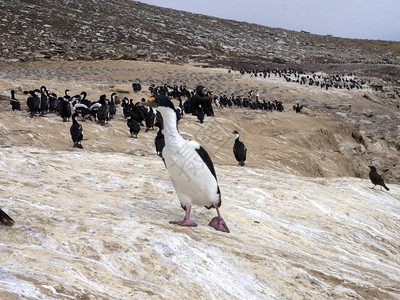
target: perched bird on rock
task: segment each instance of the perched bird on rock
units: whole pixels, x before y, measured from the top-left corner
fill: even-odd
[[[19,99],[18,101],[15,97],[15,91],[13,90],[11,90],[11,95],[10,104],[12,107],[13,112],[14,110],[18,110],[20,111],[21,109]]]
[[[369,177],[371,181],[374,185],[371,189],[374,189],[376,185],[380,185],[380,186],[385,188],[388,192],[389,190],[389,188],[385,185],[383,177],[379,174],[378,174],[375,166],[369,166],[370,170],[371,169],[369,173]]]
[[[204,206],[209,209],[215,208],[217,212],[217,216],[212,219],[209,225],[218,231],[229,232],[229,230],[219,211],[221,204],[221,196],[213,164],[210,157],[205,149],[199,144],[193,141],[184,139],[179,133],[177,129],[177,118],[174,105],[168,97],[164,95],[155,95],[144,102],[140,104],[156,108],[161,114],[164,121],[164,135],[165,145],[162,151],[162,156],[172,183],[175,189],[180,202],[181,206],[185,211],[185,218],[181,221],[171,221],[170,224],[177,224],[183,226],[195,227],[197,225],[190,217],[192,205]]]
[[[83,148],[81,142],[83,139],[83,132],[82,127],[75,118],[79,115],[76,113],[75,112],[72,116],[73,123],[70,128],[70,131],[71,137],[74,143],[74,147]]]
[[[155,138],[154,143],[155,141],[155,146],[157,155],[161,157],[162,159],[162,151],[165,146],[165,142],[164,135],[162,132],[162,127],[159,127],[159,129]]]
[[[205,114],[201,106],[199,104],[198,107],[196,109],[196,113],[198,121],[199,121],[202,125],[204,120]]]
[[[300,113],[303,107],[303,105],[300,106],[298,102],[296,106],[294,104],[293,106],[293,110],[297,111],[296,112],[296,113]]]
[[[233,134],[235,134],[235,140],[233,148],[234,155],[240,166],[244,166],[247,154],[247,149],[244,144],[244,143],[239,140],[239,134],[237,130],[233,131]]]
[[[131,137],[133,137],[137,138],[138,134],[139,133],[141,129],[140,125],[132,116],[128,116],[127,119],[127,126],[129,127],[130,131]]]

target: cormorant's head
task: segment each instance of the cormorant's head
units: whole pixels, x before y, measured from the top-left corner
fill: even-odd
[[[106,96],[104,93],[102,96],[101,94],[99,101],[98,102],[104,105],[106,102]]]
[[[376,171],[376,167],[374,166],[369,166],[370,169],[374,171]]]
[[[234,134],[239,134],[238,131],[234,130],[233,133]]]
[[[146,102],[141,102],[140,104],[145,106],[149,106],[154,108],[161,107],[168,107],[172,109],[173,110],[175,110],[175,108],[172,102],[167,96],[163,95],[155,95],[149,98],[148,98]]]

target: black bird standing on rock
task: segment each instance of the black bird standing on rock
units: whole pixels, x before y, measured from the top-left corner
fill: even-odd
[[[12,107],[12,111],[17,110],[21,111],[20,103],[15,97],[15,91],[13,90],[11,90],[11,95],[10,104]]]
[[[198,107],[196,109],[196,113],[198,121],[199,121],[202,125],[204,120],[205,114],[201,106],[199,104]]]
[[[236,135],[235,142],[233,148],[234,155],[240,166],[244,166],[246,158],[247,150],[244,144],[244,143],[239,140],[239,134],[236,130],[232,133]]]
[[[127,119],[127,126],[129,127],[130,131],[131,137],[133,137],[137,138],[137,136],[141,129],[140,125],[132,116],[128,116]]]
[[[193,141],[184,139],[177,130],[177,119],[174,105],[168,97],[164,95],[155,95],[141,105],[157,108],[160,112],[164,121],[164,134],[165,146],[162,151],[162,156],[165,164],[181,205],[185,212],[184,220],[180,221],[172,221],[169,223],[184,226],[194,227],[198,225],[190,218],[192,205],[204,206],[208,209],[215,208],[217,212],[217,216],[212,219],[209,225],[217,230],[229,233],[229,230],[219,211],[221,204],[221,195],[214,167],[210,157],[205,149],[199,144]]]
[[[63,122],[65,122],[69,121],[70,116],[71,118],[72,112],[71,107],[69,101],[67,97],[59,97],[58,100],[59,105],[58,106],[58,112],[60,116],[63,120]]]
[[[1,209],[0,210],[0,223],[1,223],[8,226],[12,226],[14,224],[14,220],[10,217]]]
[[[385,184],[383,178],[380,174],[378,174],[375,166],[369,166],[370,170],[371,169],[369,173],[369,177],[371,181],[374,185],[371,189],[374,189],[376,185],[379,185],[383,187],[388,191],[389,191],[389,189]]]
[[[296,113],[300,113],[303,107],[303,105],[300,106],[298,102],[296,106],[294,104],[293,109],[294,110],[296,111]]]
[[[103,126],[105,125],[107,120],[109,120],[109,109],[108,105],[106,101],[106,96],[105,94],[101,95],[99,101],[97,102],[101,104],[97,111],[97,121]]]
[[[74,143],[74,147],[83,148],[82,144],[81,146],[81,142],[83,139],[83,132],[82,127],[75,118],[79,115],[76,113],[75,112],[72,116],[73,123],[70,128],[71,137]]]
[[[28,94],[31,95],[27,98],[27,102],[28,110],[30,113],[30,117],[32,117],[37,113],[39,113],[41,100],[39,96],[40,95],[40,91],[37,89],[33,90],[35,91],[24,91],[24,94]]]
[[[155,146],[158,157],[159,155],[162,159],[162,151],[165,146],[165,141],[164,134],[162,132],[162,127],[160,126],[154,141],[155,142]]]

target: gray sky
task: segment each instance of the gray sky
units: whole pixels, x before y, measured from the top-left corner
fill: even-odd
[[[299,31],[304,30],[312,33],[325,35],[329,34],[339,37],[400,41],[400,0],[198,0],[194,1],[186,0],[140,0],[139,2],[196,13],[234,20]]]

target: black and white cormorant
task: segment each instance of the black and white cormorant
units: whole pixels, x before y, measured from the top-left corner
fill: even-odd
[[[73,113],[75,114],[72,114],[72,120],[73,122],[70,128],[71,137],[74,143],[74,147],[83,148],[81,142],[83,139],[83,132],[82,127],[75,118],[79,115],[77,113]]]
[[[86,116],[90,116],[91,112],[90,108],[92,104],[90,100],[86,99],[87,94],[84,90],[79,96],[79,99],[78,99],[72,103],[73,105],[73,110],[84,119]]]
[[[0,223],[1,223],[8,226],[12,226],[14,224],[14,220],[10,217],[1,209],[0,210]]]
[[[41,86],[40,91],[41,95],[40,99],[40,115],[42,115],[42,116],[48,112],[49,108],[49,93],[46,87],[45,86]]]
[[[155,95],[146,102],[141,104],[156,108],[162,115],[164,122],[164,134],[165,146],[162,151],[162,155],[172,183],[176,191],[182,207],[186,213],[183,221],[172,221],[169,223],[193,227],[198,225],[190,219],[190,214],[192,205],[204,206],[209,209],[215,208],[217,212],[217,216],[212,219],[209,225],[217,230],[225,232],[230,232],[219,211],[221,204],[221,196],[213,164],[207,152],[201,145],[196,142],[184,139],[179,133],[177,129],[177,119],[174,105],[168,97],[163,95]]]
[[[39,96],[40,95],[40,91],[37,89],[36,89],[33,91],[24,92],[25,94],[29,94],[30,95],[27,99],[27,102],[28,110],[30,113],[30,117],[32,117],[35,115],[33,114],[39,113],[41,100]]]
[[[63,122],[67,122],[71,116],[72,114],[71,106],[69,100],[70,98],[63,97],[65,98],[59,97],[58,101],[59,105],[58,104],[59,113],[60,117],[63,119]]]
[[[137,83],[132,83],[132,87],[134,92],[136,93],[140,91],[141,91],[142,87],[141,88],[141,84]]]
[[[247,148],[245,147],[244,143],[239,140],[239,134],[237,130],[233,131],[233,134],[235,134],[235,143],[234,141],[233,151],[234,155],[240,166],[244,166],[245,164],[246,156],[247,152]]]
[[[111,99],[109,103],[109,111],[110,119],[114,118],[114,117],[116,113],[116,102],[115,100],[117,99],[117,95],[115,92],[111,94]]]
[[[196,113],[198,121],[199,121],[202,125],[204,120],[205,114],[201,106],[202,105],[198,105],[198,107],[196,109]]]
[[[133,137],[137,138],[137,136],[141,129],[140,125],[132,116],[128,116],[127,119],[127,126],[129,127],[130,131],[131,137]]]
[[[101,104],[101,105],[97,110],[96,117],[97,115],[97,122],[104,126],[105,125],[107,120],[109,120],[109,109],[108,105],[106,101],[106,96],[104,93],[102,96],[101,94],[99,101],[97,102]]]
[[[57,94],[53,93],[49,93],[49,112],[57,112],[58,103],[58,99]]]
[[[145,123],[146,125],[146,131],[147,133],[150,129],[153,130],[154,128],[155,123],[156,119],[156,111],[151,107],[149,107],[148,111],[146,113]]]
[[[165,146],[165,140],[164,135],[162,132],[162,127],[160,126],[154,141],[157,155],[161,157],[162,159],[162,151]]]
[[[10,104],[12,107],[12,109],[13,111],[18,110],[20,111],[21,109],[19,100],[15,98],[15,91],[13,90],[11,90],[11,95]]]
[[[296,106],[294,104],[293,106],[293,110],[297,111],[296,112],[296,113],[300,113],[303,108],[303,105],[300,106],[298,102]]]

